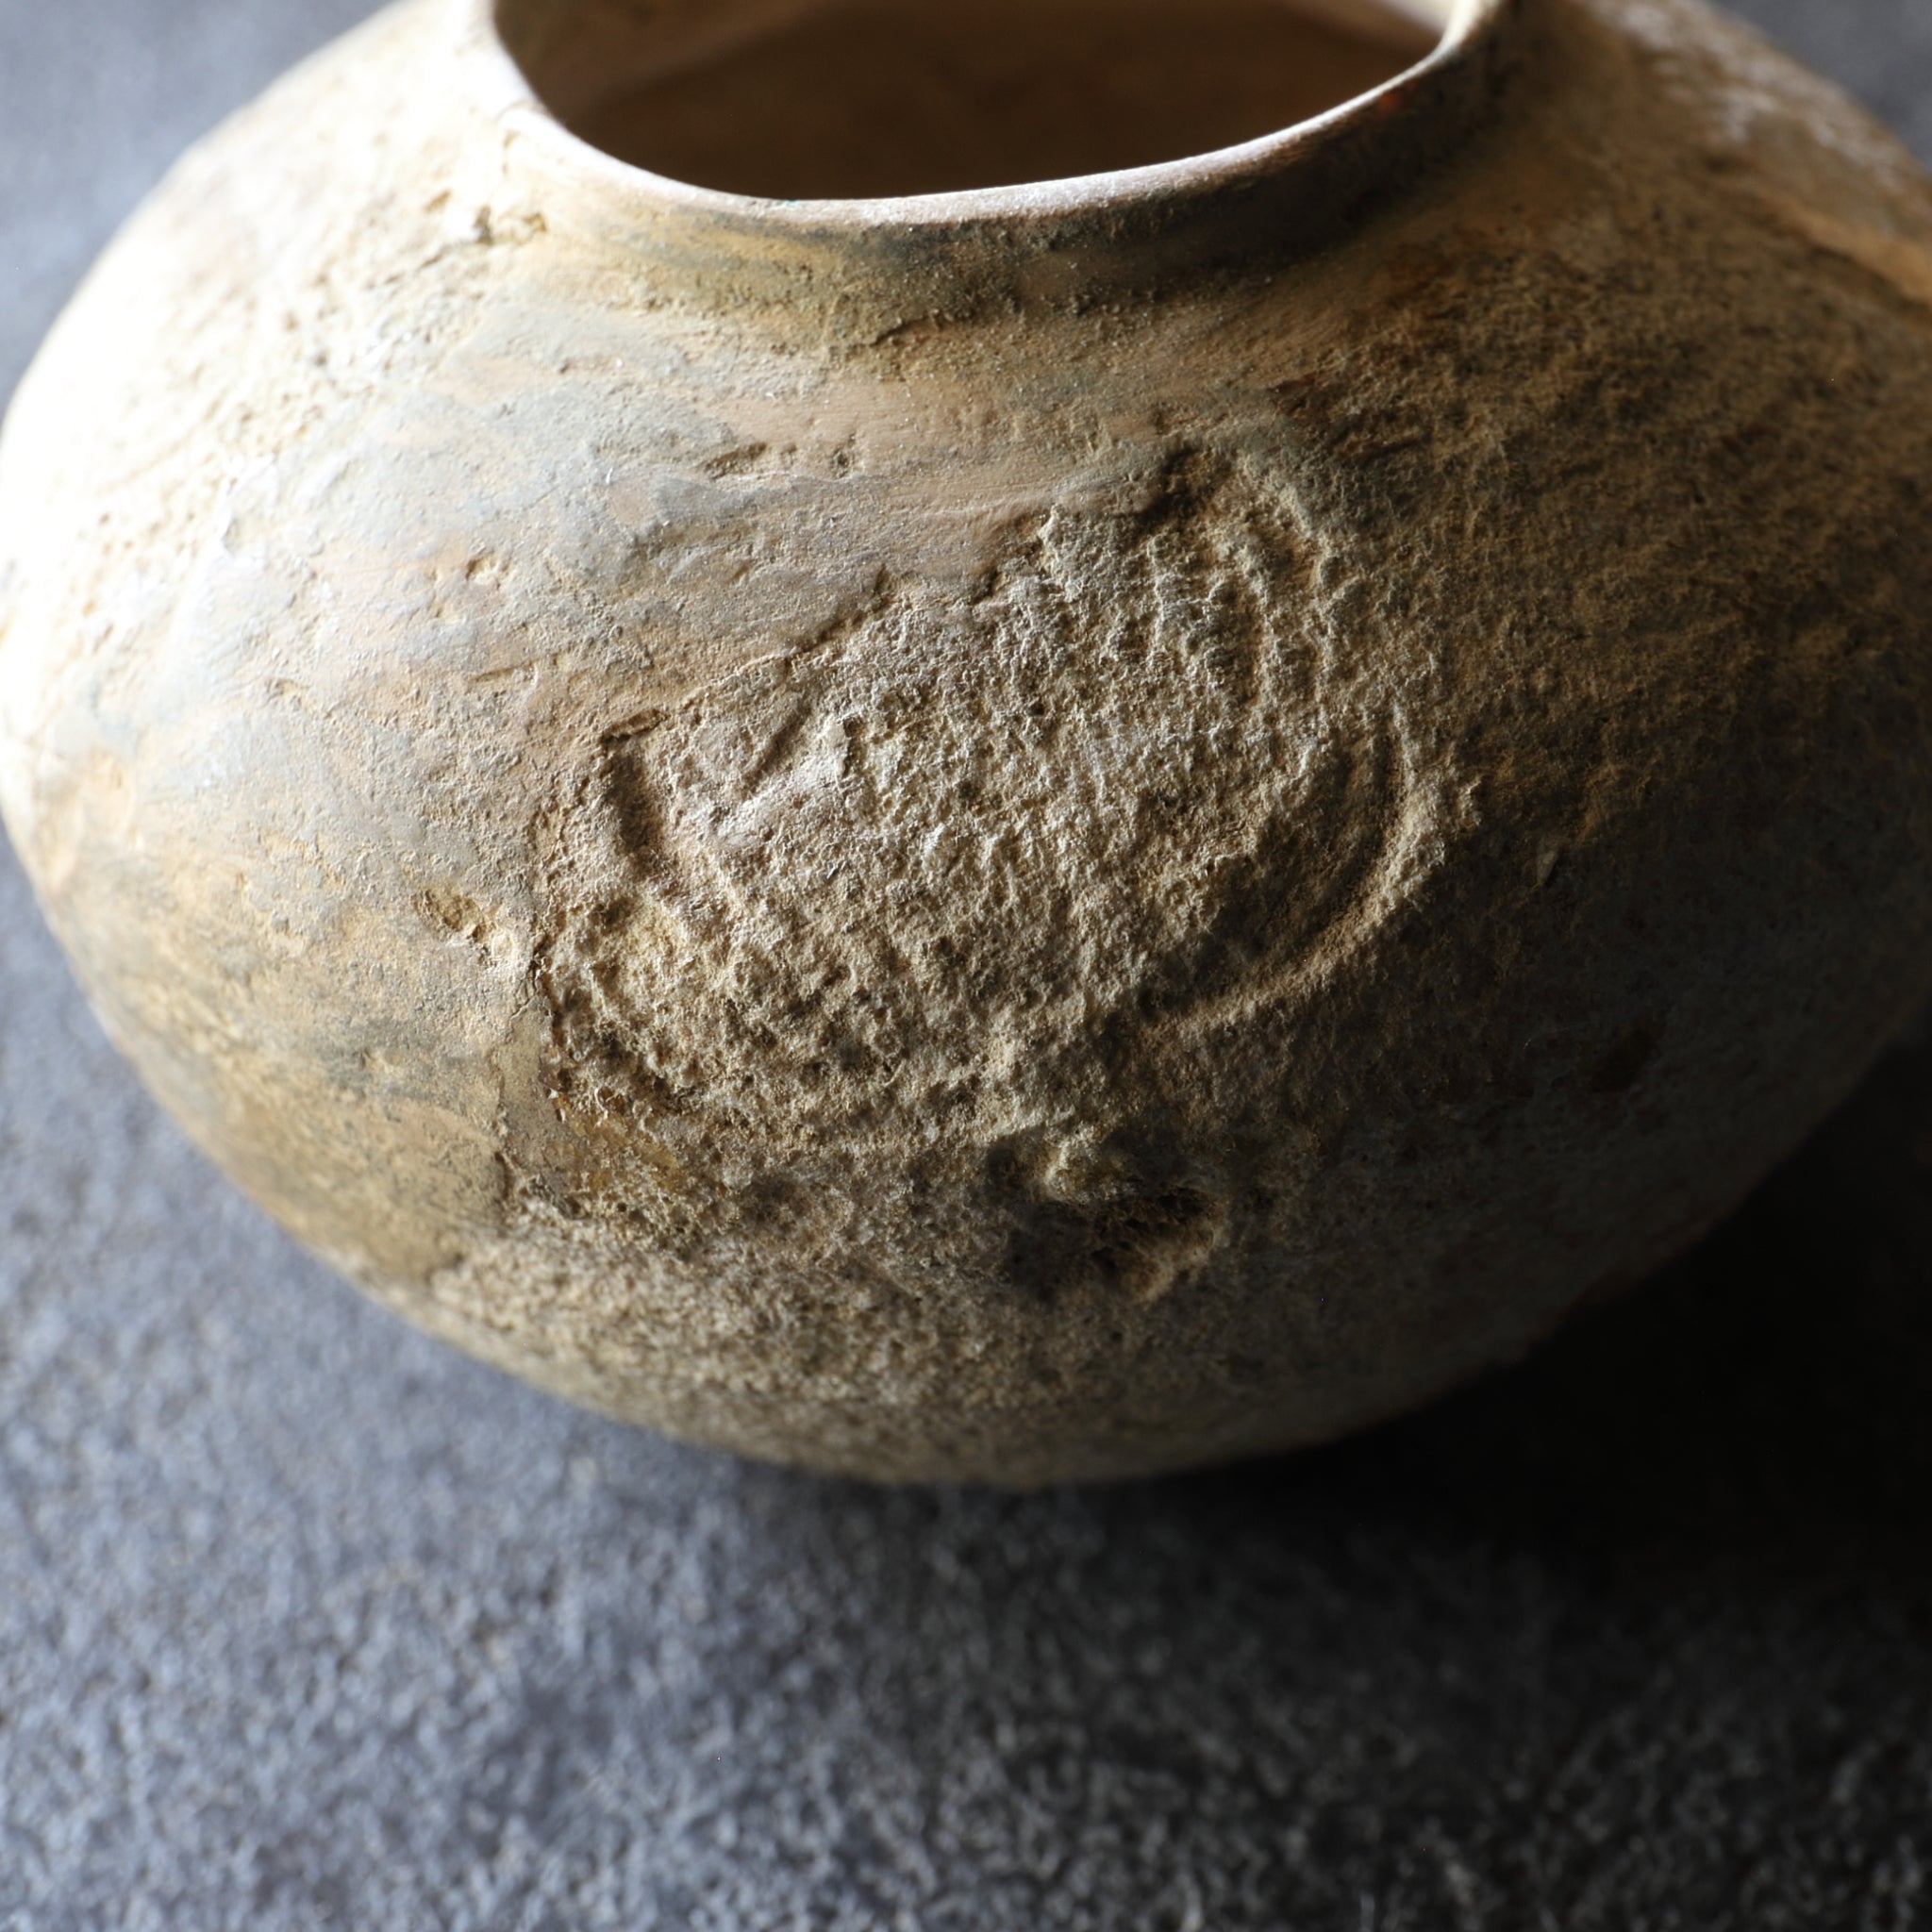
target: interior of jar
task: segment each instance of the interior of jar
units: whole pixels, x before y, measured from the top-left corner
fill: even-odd
[[[1381,85],[1428,55],[1445,31],[1456,0],[496,0],[497,31],[541,100],[575,135],[622,160],[696,186],[781,199],[874,198],[1000,187],[1107,173],[1207,154],[1290,127]]]

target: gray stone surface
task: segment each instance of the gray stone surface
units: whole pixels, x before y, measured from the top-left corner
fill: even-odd
[[[1415,1421],[1324,1455],[1176,1482],[1027,1497],[865,1491],[676,1449],[576,1414],[405,1332],[295,1253],[186,1150],[100,1041],[8,861],[0,861],[0,1925],[35,1931],[624,1927],[786,1932],[1396,1932],[1396,1928],[1910,1928],[1932,1916],[1932,1050],[1902,1049],[1840,1119],[1691,1261],[1521,1370]],[[0,390],[120,215],[185,140],[361,9],[351,0],[0,0]],[[1932,155],[1932,9],[1916,0],[1757,0],[1748,11],[1863,93]]]

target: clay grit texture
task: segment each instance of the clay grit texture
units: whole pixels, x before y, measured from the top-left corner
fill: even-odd
[[[414,82],[441,58],[441,9],[386,15],[189,163],[106,269],[21,400],[0,500],[12,554],[7,808],[53,915],[116,1033],[206,1145],[306,1239],[421,1321],[577,1395],[702,1438],[888,1475],[1106,1474],[1316,1439],[1408,1404],[1525,1345],[1583,1292],[1634,1276],[1714,1219],[1844,1088],[1923,984],[1928,922],[1924,474],[1928,191],[1907,159],[1829,92],[1694,9],[1553,5],[1523,10],[1493,114],[1419,185],[1258,274],[1162,275],[1157,294],[881,257],[635,262],[590,192],[519,167],[480,119]],[[65,369],[114,370],[136,298],[176,319],[76,425]]]

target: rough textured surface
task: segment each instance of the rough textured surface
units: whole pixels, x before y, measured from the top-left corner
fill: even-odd
[[[308,67],[189,159],[99,270],[18,397],[0,469],[0,788],[15,840],[110,1028],[198,1141],[304,1239],[428,1326],[617,1413],[698,1439],[860,1474],[1039,1479],[1156,1469],[1332,1438],[1516,1356],[1587,1293],[1630,1281],[1707,1226],[1840,1098],[1925,988],[1932,953],[1932,189],[1905,152],[1823,85],[1690,4],[1553,0],[1493,8],[1472,45],[1266,177],[1118,214],[1080,201],[845,234],[809,213],[710,218],[548,151],[453,34],[445,0],[413,0]],[[1316,246],[1276,214],[1347,179],[1360,208]],[[541,81],[564,58],[555,4],[516,35]]]
[[[188,1152],[100,1041],[9,867],[0,904],[0,1923],[42,1932],[572,1927],[1123,1932],[1193,1924],[1244,1931],[1913,1927],[1932,1922],[1932,1594],[1928,1175],[1932,1063],[1895,1058],[1841,1122],[1684,1270],[1501,1383],[1340,1452],[1211,1478],[1019,1499],[892,1495],[735,1465],[579,1416],[404,1331],[305,1259]],[[175,39],[175,9],[69,6],[0,15],[0,215],[20,271],[0,291],[0,370],[19,369],[59,292],[175,144],[326,26],[322,7],[193,15],[211,40]],[[1862,3],[1760,18],[1812,44],[1932,151],[1932,19]],[[62,65],[91,18],[101,29],[88,60]]]

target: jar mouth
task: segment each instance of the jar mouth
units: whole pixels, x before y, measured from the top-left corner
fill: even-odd
[[[1171,158],[1140,159],[988,185],[913,186],[911,192],[838,192],[846,182],[892,184],[858,129],[851,156],[827,158],[807,112],[803,125],[774,145],[764,118],[765,179],[756,178],[756,141],[741,143],[741,175],[714,185],[666,167],[681,155],[730,154],[736,135],[717,110],[774,101],[817,110],[825,129],[864,102],[808,100],[801,55],[836,75],[841,47],[862,50],[885,88],[876,97],[902,131],[924,140],[920,102],[892,95],[891,82],[918,75],[918,35],[956,70],[974,58],[970,30],[981,15],[1040,21],[1044,34],[1070,10],[1051,0],[948,0],[943,26],[930,0],[455,0],[459,32],[489,109],[509,134],[534,143],[584,182],[671,212],[824,235],[841,230],[911,233],[1069,221],[1263,182],[1349,131],[1399,120],[1436,93],[1430,83],[1490,41],[1521,0],[1228,0],[1224,19],[1305,31],[1320,75],[1259,72],[1236,89],[1251,117],[1276,92],[1340,81],[1339,94],[1291,121]],[[1233,106],[1209,99],[1221,75],[1198,57],[1182,81],[1168,82],[1189,55],[1175,20],[1182,16],[1198,49],[1204,14],[1187,0],[1142,0],[1124,12],[1141,26],[1166,26],[1138,46],[1109,48],[1115,124],[1090,110],[1091,135],[1142,130],[1146,106],[1165,107],[1175,130]],[[936,92],[941,111],[973,105],[972,88],[1017,78],[1053,107],[1052,76],[1026,78],[1026,57],[986,34],[981,73],[943,75],[959,100]],[[1083,130],[1041,124],[1027,130],[1034,152],[1078,156]],[[976,133],[969,111],[955,111],[947,134],[970,149]],[[1080,0],[1071,11],[1102,17],[1108,0]],[[894,54],[886,31],[903,21],[908,37]]]

